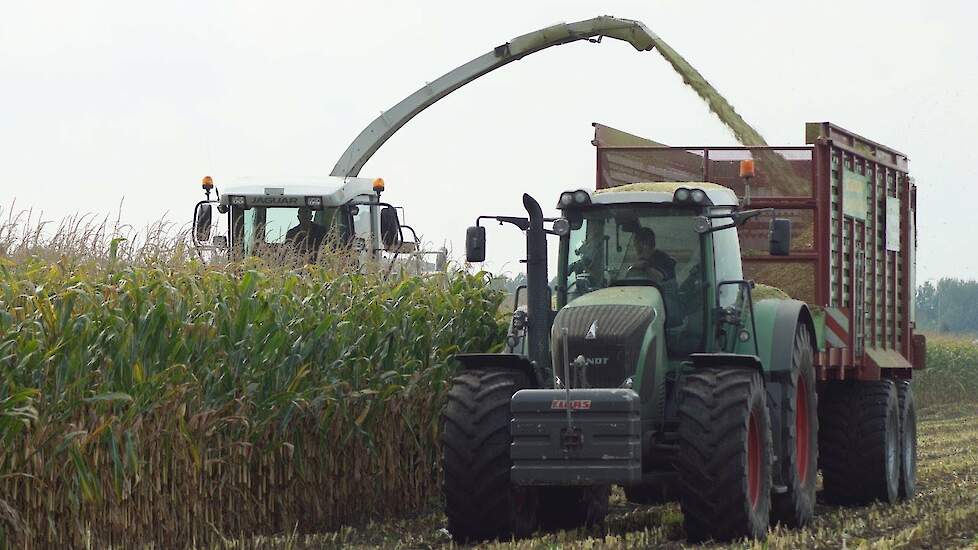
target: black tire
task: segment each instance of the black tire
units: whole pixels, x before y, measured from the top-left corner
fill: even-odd
[[[769,524],[771,485],[771,444],[770,425],[765,390],[760,374],[754,370],[701,368],[685,376],[682,383],[679,411],[679,443],[680,501],[687,538],[691,543],[711,539],[727,541],[745,537],[763,540]]]
[[[901,380],[896,383],[898,396],[900,415],[900,474],[899,497],[904,500],[908,500],[914,497],[916,490],[917,449],[916,415],[915,404],[910,380]]]
[[[791,372],[783,386],[781,406],[781,440],[783,447],[778,455],[782,457],[779,463],[781,480],[787,489],[784,493],[772,494],[771,521],[793,528],[805,526],[813,519],[816,497],[818,446],[818,427],[817,398],[811,334],[804,325],[799,324],[796,330],[792,359]]]
[[[510,455],[510,399],[516,391],[530,386],[529,378],[520,371],[487,368],[464,371],[454,379],[443,415],[442,451],[443,483],[449,532],[457,542],[518,538],[524,537],[533,532],[536,526],[537,493],[534,489],[515,486],[510,481],[511,460]]]
[[[891,380],[857,382],[831,382],[824,387],[819,403],[819,449],[825,497],[828,501],[839,504],[863,504],[878,500],[892,504],[898,497],[900,464],[899,453],[899,413],[897,389]]]
[[[609,509],[610,485],[601,486],[573,487],[547,487],[539,489],[539,505],[537,511],[538,522],[543,529],[551,530],[560,529],[572,529],[583,526],[589,527],[603,523]]]
[[[625,496],[628,501],[636,504],[649,505],[654,505],[663,504],[678,500],[676,488],[671,484],[665,482],[660,484],[635,485],[623,486],[624,490]]]

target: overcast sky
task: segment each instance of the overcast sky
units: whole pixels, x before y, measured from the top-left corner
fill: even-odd
[[[176,221],[189,220],[204,175],[212,175],[219,186],[239,176],[328,174],[343,149],[372,119],[426,82],[516,36],[560,21],[570,22],[605,14],[641,20],[691,62],[771,144],[803,145],[805,121],[831,121],[908,154],[919,189],[919,281],[946,276],[973,278],[978,269],[972,187],[978,182],[978,125],[976,8],[969,2],[818,2],[803,7],[781,1],[749,2],[526,2],[13,2],[0,6],[0,204],[43,209],[48,219],[78,212],[113,212],[124,196],[123,219],[137,225],[165,216]],[[594,155],[591,122],[597,121],[670,144],[736,144],[730,134],[656,52],[637,52],[626,43],[606,39],[602,44],[574,43],[535,54],[464,87],[409,122],[366,166],[360,175],[386,178],[387,200],[406,206],[407,219],[428,241],[462,250],[464,230],[479,214],[520,214],[520,192],[530,191],[549,209],[562,189],[594,185]],[[515,228],[490,228],[488,253],[496,269],[518,270],[524,242]]]

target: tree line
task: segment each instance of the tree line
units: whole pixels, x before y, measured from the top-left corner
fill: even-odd
[[[978,281],[952,278],[942,278],[935,284],[927,282],[917,287],[915,301],[917,327],[923,330],[950,333],[978,333]]]

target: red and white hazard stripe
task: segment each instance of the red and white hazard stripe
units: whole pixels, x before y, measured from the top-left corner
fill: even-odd
[[[848,347],[850,326],[849,318],[845,310],[838,308],[830,308],[825,308],[825,340],[829,347],[843,349]]]

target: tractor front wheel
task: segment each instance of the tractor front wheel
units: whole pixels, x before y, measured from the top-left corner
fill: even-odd
[[[745,537],[763,540],[769,524],[771,500],[771,460],[772,450],[769,415],[765,390],[760,374],[755,370],[701,368],[684,377],[679,408],[679,443],[680,499],[687,539],[692,543],[710,539],[727,541]]]
[[[529,378],[519,370],[486,368],[464,371],[454,379],[443,416],[442,451],[443,483],[449,532],[456,541],[462,542],[526,537],[535,530],[538,493],[534,488],[514,486],[510,480],[511,461],[510,456],[510,400],[516,391],[530,386]]]

